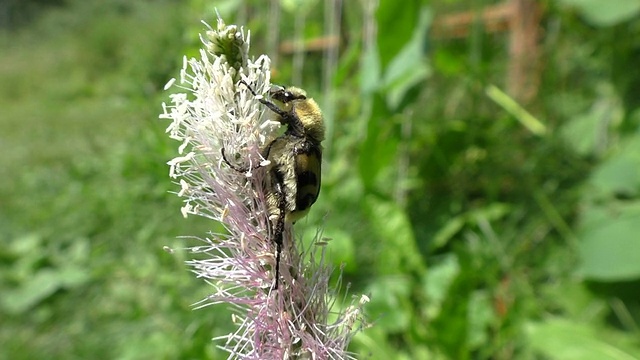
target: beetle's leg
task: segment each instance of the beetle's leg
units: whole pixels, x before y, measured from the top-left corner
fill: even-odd
[[[284,117],[289,116],[287,112],[280,108],[272,102],[264,99],[265,98],[258,98],[257,100],[261,102],[263,105],[267,106],[270,110],[274,112],[280,116]],[[254,96],[257,97],[258,95],[255,91],[248,83],[243,80],[240,80],[240,83],[245,85]]]
[[[275,265],[275,281],[272,289],[274,290],[278,289],[278,285],[280,280],[280,265],[283,242],[283,237],[285,221],[286,201],[284,191],[283,189],[284,185],[282,174],[276,170],[275,173],[273,187],[274,194],[277,200],[278,214],[275,225],[273,240],[276,244]]]
[[[223,148],[222,146],[221,151],[222,157],[224,162],[231,168],[236,171],[239,172],[245,173],[249,171],[251,169],[248,167],[237,167],[239,166],[233,164],[227,159],[224,146]]]

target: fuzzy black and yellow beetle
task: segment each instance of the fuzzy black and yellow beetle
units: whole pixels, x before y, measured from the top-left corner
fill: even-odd
[[[273,228],[273,240],[276,245],[276,261],[275,282],[273,288],[277,290],[279,279],[279,270],[285,222],[293,224],[299,219],[305,216],[318,197],[321,181],[322,142],[325,135],[325,129],[322,113],[318,105],[312,98],[308,98],[304,90],[294,87],[285,87],[274,86],[269,93],[272,102],[259,97],[259,101],[277,115],[276,119],[282,124],[287,126],[285,132],[270,143],[262,150],[262,156],[270,162],[266,166],[265,187],[268,191],[266,199]],[[223,147],[222,152],[224,162],[236,171],[245,172],[251,169],[234,165],[227,160]],[[241,81],[255,97],[259,95],[245,82]]]

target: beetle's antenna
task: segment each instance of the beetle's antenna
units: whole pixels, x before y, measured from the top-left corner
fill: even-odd
[[[252,94],[253,96],[257,97],[258,95],[255,91],[247,82],[242,79],[238,82],[245,85]]]

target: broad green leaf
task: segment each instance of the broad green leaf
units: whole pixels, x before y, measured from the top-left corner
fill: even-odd
[[[603,281],[615,281],[632,280],[640,278],[640,201],[619,204],[610,203],[607,207],[601,206],[594,206],[587,209],[583,215],[581,230],[578,235],[580,239],[579,247],[582,260],[580,271],[587,278]]]
[[[611,26],[631,19],[640,13],[640,0],[560,0],[562,4],[575,8],[586,21],[596,26]]]
[[[622,102],[614,89],[608,85],[601,85],[596,88],[597,96],[588,110],[577,114],[567,115],[571,118],[566,124],[561,127],[561,134],[563,138],[570,145],[580,154],[585,155],[600,154],[604,147],[605,143],[602,139],[606,139],[613,128],[617,125],[621,123],[624,117],[624,109]]]
[[[380,61],[377,49],[375,45],[365,51],[362,57],[362,66],[360,70],[360,89],[363,94],[371,94],[378,88],[380,80]]]
[[[596,187],[598,193],[611,197],[615,195],[636,196],[640,191],[640,135],[631,138],[623,144],[619,152],[601,164],[594,172],[591,178],[590,183]]]
[[[600,360],[604,359],[613,360],[638,360],[638,353],[633,354],[628,351],[608,342],[602,338],[594,328],[588,325],[557,318],[559,319],[551,319],[541,322],[530,323],[526,326],[526,330],[530,345],[547,359],[570,360]]]
[[[594,172],[589,182],[591,189],[585,193],[585,209],[581,217],[581,222],[578,235],[580,239],[580,252],[582,260],[581,273],[588,278],[603,281],[616,281],[638,279],[640,275],[640,200],[634,198],[640,190],[640,136],[635,136],[624,143],[618,152],[600,165]],[[620,196],[624,196],[627,200],[615,200]]]
[[[391,109],[396,109],[402,101],[407,91],[430,75],[431,69],[426,60],[425,55],[428,29],[432,20],[431,12],[425,7],[421,10],[419,22],[415,29],[411,39],[397,55],[391,61],[386,70],[384,82],[387,95],[388,104]]]
[[[384,101],[379,95],[374,95],[372,112],[372,116],[367,123],[366,134],[366,138],[361,147],[358,163],[361,179],[366,188],[370,190],[382,191],[388,193],[385,189],[376,188],[376,184],[380,183],[385,171],[389,172],[394,168],[396,163],[397,149],[399,141],[398,137],[393,133],[395,124],[392,120],[392,114],[389,113]],[[381,182],[387,184],[387,180]]]
[[[377,24],[378,28],[377,33],[377,44],[380,56],[380,60],[383,68],[387,66],[391,60],[405,45],[411,37],[418,21],[421,6],[420,1],[416,0],[394,1],[396,0],[380,0],[376,14]]]
[[[575,116],[561,128],[561,134],[567,143],[573,147],[579,154],[586,155],[593,154],[596,148],[598,136],[602,130],[600,125],[602,118],[592,113],[583,114]]]

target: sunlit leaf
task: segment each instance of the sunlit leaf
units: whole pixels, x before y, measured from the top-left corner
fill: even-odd
[[[615,126],[622,122],[625,111],[619,96],[611,86],[603,85],[597,88],[597,97],[591,104],[586,112],[570,115],[570,120],[560,128],[563,139],[579,153],[585,155],[600,155],[607,144],[606,145],[607,138]]]
[[[412,38],[398,54],[391,60],[385,74],[385,85],[387,92],[387,98],[390,108],[394,109],[398,107],[408,90],[429,76],[431,72],[425,56],[426,48],[426,35],[431,22],[431,13],[427,8],[423,8],[420,14],[419,22],[414,31]]]
[[[640,13],[640,0],[560,0],[561,3],[574,8],[589,22],[593,25],[598,26],[611,26],[631,19]]]
[[[618,152],[600,165],[594,172],[589,182],[596,188],[598,193],[609,197],[617,195],[630,196],[636,196],[640,191],[640,136],[634,136],[622,145]]]
[[[371,93],[377,89],[380,79],[380,62],[377,50],[375,46],[365,51],[362,57],[362,66],[360,70],[360,85],[361,91],[365,94]]]
[[[640,201],[635,201],[628,204],[610,204],[606,206],[593,206],[588,208],[583,216],[583,221],[579,235],[580,241],[580,252],[582,260],[580,271],[587,278],[604,281],[619,281],[636,279],[640,278]]]
[[[593,114],[584,114],[575,116],[567,123],[562,128],[562,135],[566,140],[578,153],[586,155],[593,153],[596,148],[598,136],[602,127],[598,126],[601,122],[601,118]]]
[[[535,350],[549,359],[576,360],[600,360],[604,359],[615,360],[637,360],[640,354],[636,353],[631,353],[626,350],[608,342],[601,337],[592,326],[562,319],[550,319],[542,322],[529,323],[526,328],[530,344]]]
[[[397,149],[399,141],[398,136],[392,136],[395,125],[383,99],[380,96],[374,95],[372,105],[372,115],[367,123],[365,140],[361,147],[358,163],[361,179],[366,188],[370,189],[375,189],[385,175],[384,172],[393,170],[397,159]]]
[[[377,41],[382,67],[385,68],[391,60],[405,45],[411,37],[418,21],[421,5],[419,0],[408,0],[400,2],[392,0],[381,0],[378,6],[376,14],[378,30],[377,33]]]

